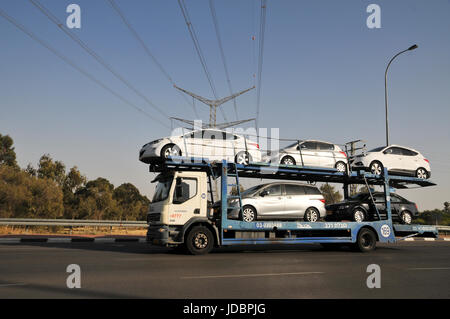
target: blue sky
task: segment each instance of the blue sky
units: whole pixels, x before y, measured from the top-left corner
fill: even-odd
[[[450,199],[450,36],[450,1],[269,1],[267,10],[260,120],[260,127],[280,127],[280,136],[286,138],[314,138],[340,143],[355,139],[365,139],[370,149],[385,142],[384,113],[384,71],[387,63],[394,54],[417,42],[420,48],[396,58],[389,71],[390,139],[392,143],[413,147],[423,153],[431,162],[433,179],[439,186],[426,189],[399,192],[426,209],[441,207],[443,202]],[[138,161],[138,152],[141,146],[152,139],[170,134],[170,130],[137,112],[63,62],[4,19],[0,17],[0,37],[3,41],[0,52],[0,133],[13,136],[20,165],[35,164],[43,153],[49,153],[68,167],[75,165],[91,179],[101,176],[108,178],[117,186],[124,182],[133,182],[144,194],[151,195],[150,178],[146,165]],[[40,0],[59,20],[66,21],[66,7],[72,2],[81,6],[82,27],[74,32],[116,70],[169,115],[190,119],[194,117],[193,111],[144,52],[106,0]],[[207,97],[214,97],[196,55],[177,1],[131,1],[115,0],[155,56],[179,86]],[[232,84],[235,91],[251,87],[255,82],[257,47],[250,38],[258,31],[259,0],[216,0],[215,5]],[[1,0],[0,8],[117,92],[148,112],[153,112],[144,101],[115,78],[53,24],[26,0]],[[205,56],[219,96],[228,95],[228,88],[207,0],[185,1]],[[237,99],[239,118],[250,118],[256,115],[256,89]],[[366,8],[371,2],[381,6],[381,29],[368,29],[366,25]],[[223,105],[228,120],[235,120],[233,102]],[[203,120],[208,120],[208,107],[197,103],[197,108]],[[156,114],[168,126],[170,121]]]

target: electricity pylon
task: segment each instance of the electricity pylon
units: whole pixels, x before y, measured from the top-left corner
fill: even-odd
[[[219,106],[232,99],[236,98],[236,97],[253,89],[255,86],[221,99],[213,100],[208,99],[200,96],[174,85],[175,88],[189,95],[210,107],[209,127],[217,128],[216,119],[216,111]],[[226,125],[231,126],[236,125],[242,123],[241,121],[236,121],[237,123],[232,122],[220,124],[222,128]],[[242,120],[245,122],[250,120]]]
[[[255,120],[255,118],[253,118],[251,119],[241,120],[223,123],[217,124],[216,125],[214,128],[220,129],[224,129],[229,127],[241,124],[247,122]],[[171,117],[169,118],[175,120],[188,124],[194,128],[195,128],[196,123],[192,120],[188,120],[175,117]],[[202,129],[208,128],[212,127],[210,125],[202,123]]]

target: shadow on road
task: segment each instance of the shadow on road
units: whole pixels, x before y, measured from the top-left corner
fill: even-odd
[[[188,254],[182,251],[175,249],[149,245],[148,243],[128,242],[102,243],[94,242],[65,243],[32,242],[23,242],[19,243],[5,243],[0,245],[40,247],[46,248],[69,249],[95,251],[102,251],[143,255],[153,255],[157,254],[182,256]],[[285,253],[324,253],[332,251],[344,254],[363,254],[353,250],[349,247],[325,248],[318,244],[299,244],[283,245],[273,244],[271,245],[247,245],[231,246],[216,248],[209,254],[214,255],[260,253],[270,254]],[[387,246],[377,247],[375,252],[378,251],[399,250],[399,247]]]

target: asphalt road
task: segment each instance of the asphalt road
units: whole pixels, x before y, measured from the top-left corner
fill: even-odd
[[[42,243],[0,244],[0,298],[258,298],[450,298],[450,242],[404,242],[393,245],[379,245],[376,251],[366,254],[346,250],[336,251],[325,251],[318,245],[301,245],[277,247],[245,247],[221,248],[208,255],[202,256],[180,255],[168,249],[151,247],[144,243]],[[70,264],[78,264],[81,268],[81,289],[69,289],[66,285],[67,274],[66,267]],[[366,284],[368,264],[378,264],[381,268],[381,288],[369,289]]]

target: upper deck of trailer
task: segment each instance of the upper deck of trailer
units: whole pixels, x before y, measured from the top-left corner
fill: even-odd
[[[222,176],[221,170],[225,164],[227,169],[236,170],[240,177],[305,181],[310,182],[321,182],[351,184],[362,184],[377,185],[385,185],[387,179],[391,188],[403,189],[417,187],[425,187],[437,185],[430,180],[413,177],[387,174],[386,176],[372,174],[361,169],[356,171],[352,171],[348,173],[340,172],[333,168],[313,167],[264,163],[235,164],[224,161],[223,162],[211,161],[201,158],[179,157],[172,157],[168,159],[156,161],[150,165],[150,172],[161,172],[173,170],[184,171],[193,171],[195,170],[204,171],[209,174],[214,178]]]

